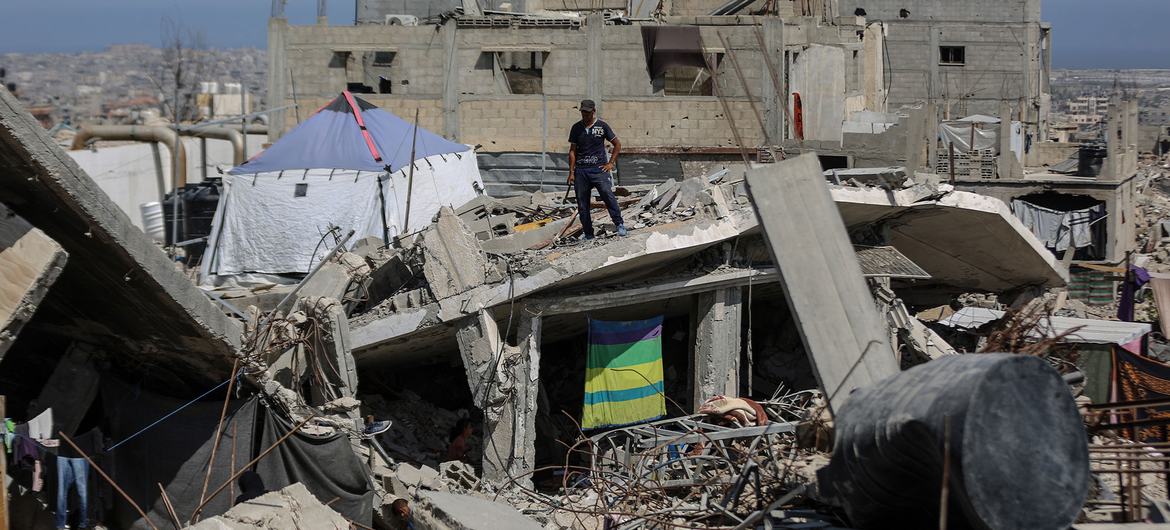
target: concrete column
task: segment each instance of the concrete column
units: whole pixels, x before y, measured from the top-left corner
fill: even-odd
[[[762,28],[764,37],[765,49],[760,51],[767,56],[760,61],[770,61],[781,84],[777,87],[766,62],[758,65],[758,70],[764,74],[762,97],[764,104],[765,123],[770,137],[779,144],[785,137],[786,126],[784,105],[787,101],[784,86],[785,65],[783,20],[775,17],[765,17]]]
[[[457,332],[457,339],[475,405],[484,412],[482,465],[484,478],[496,484],[502,484],[511,481],[526,487],[532,486],[528,475],[535,467],[535,428],[538,403],[541,320],[540,316],[521,319],[518,333],[519,341],[517,346],[511,346],[502,341],[496,321],[482,309],[476,316],[469,319]]]
[[[742,348],[742,321],[745,314],[741,287],[731,287],[698,294],[695,332],[693,401],[696,407],[708,398],[718,394],[736,396],[739,392],[739,377]]]
[[[448,140],[458,141],[459,135],[459,94],[458,90],[459,84],[459,73],[457,57],[457,22],[452,18],[446,22],[442,28],[443,36],[443,42],[446,60],[446,69],[444,77],[443,106],[443,119],[444,135]]]
[[[281,17],[269,18],[267,55],[268,59],[267,89],[269,104],[272,108],[284,106],[289,95],[287,85],[289,73],[285,46],[288,28],[288,22],[281,12]],[[275,142],[282,136],[286,125],[286,110],[282,110],[269,113],[268,142]]]
[[[327,392],[325,388],[313,388],[312,406],[324,405],[333,394],[342,397],[356,397],[358,390],[358,378],[349,335],[350,328],[344,307],[336,298],[325,296],[301,297],[295,308],[317,320],[321,326],[319,336],[313,338],[305,350],[294,349],[287,352],[273,364],[273,373],[283,385],[283,378],[297,377],[291,371],[291,359],[293,355],[312,354],[320,365],[326,367],[323,371],[326,378],[325,384],[331,386],[334,392]],[[357,413],[350,413],[355,418]]]
[[[594,100],[598,107],[597,112],[600,117],[604,106],[602,83],[604,82],[602,67],[603,60],[602,51],[604,20],[603,13],[593,13],[586,18],[587,44],[587,75],[586,79],[587,91],[587,98]]]
[[[915,172],[921,169],[922,161],[924,131],[925,133],[927,118],[927,108],[910,110],[908,119],[907,138],[905,158],[905,169],[908,177],[914,178]]]
[[[929,103],[925,106],[926,110],[926,120],[925,139],[927,143],[928,168],[927,172],[934,173],[938,165],[938,129],[940,121],[939,109],[936,103]]]
[[[942,91],[942,82],[939,68],[939,50],[940,42],[938,29],[931,28],[929,35],[929,46],[928,53],[925,59],[928,64],[929,79],[928,80],[928,102],[936,102],[941,99]]]
[[[999,178],[1004,179],[1012,179],[1017,177],[1014,170],[1018,161],[1011,149],[1011,138],[1013,114],[1010,104],[1006,101],[1001,101],[999,108],[1000,121],[999,128],[999,146],[1000,154],[997,160],[997,173]]]

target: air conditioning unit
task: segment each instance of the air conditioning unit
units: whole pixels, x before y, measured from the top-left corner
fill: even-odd
[[[416,16],[407,14],[386,14],[384,20],[384,24],[394,26],[418,26],[418,19]]]

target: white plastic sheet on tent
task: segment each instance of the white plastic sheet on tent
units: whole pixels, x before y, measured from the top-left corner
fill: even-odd
[[[409,226],[404,226],[409,167],[391,174],[337,169],[292,170],[246,175],[223,175],[224,190],[213,221],[211,237],[201,270],[202,284],[215,284],[214,277],[250,273],[278,274],[307,272],[334,247],[335,238],[326,234],[333,225],[341,229],[335,236],[340,238],[351,229],[355,231],[351,244],[366,236],[382,237],[382,217],[379,182],[385,195],[385,215],[390,237],[419,230],[429,224],[442,206],[457,207],[476,197],[483,187],[474,150],[456,154],[434,155],[415,162]],[[302,185],[303,196],[297,196],[298,185]]]

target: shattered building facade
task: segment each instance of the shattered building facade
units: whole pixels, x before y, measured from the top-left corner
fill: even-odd
[[[989,296],[1014,307],[1033,306],[1039,293],[1068,285],[1070,261],[1116,261],[1132,244],[1136,160],[1129,107],[1116,103],[1109,144],[1087,162],[1095,177],[1032,171],[1041,154],[1061,163],[1074,147],[1021,139],[1045,119],[1038,102],[1016,94],[966,98],[947,114],[938,107],[971,80],[930,60],[936,48],[1009,86],[1046,96],[1048,34],[1034,1],[985,3],[1005,20],[974,24],[981,8],[948,15],[944,6],[848,6],[809,1],[735,2],[664,0],[645,21],[620,15],[627,2],[600,1],[589,13],[570,12],[571,2],[524,1],[510,14],[473,1],[437,3],[358,1],[355,26],[289,26],[278,0],[269,23],[269,92],[283,109],[271,113],[269,154],[310,151],[297,146],[341,142],[373,169],[307,165],[250,171],[245,161],[225,175],[212,231],[222,235],[234,178],[256,194],[258,178],[277,183],[230,232],[247,235],[267,222],[310,244],[293,271],[241,267],[215,282],[160,248],[2,91],[0,103],[0,272],[0,378],[12,415],[33,419],[53,408],[62,434],[102,420],[110,424],[117,477],[130,492],[112,504],[119,522],[216,528],[266,517],[275,524],[391,526],[397,498],[409,499],[427,528],[474,528],[485,519],[507,528],[806,525],[841,517],[778,509],[798,497],[846,514],[859,527],[878,528],[911,509],[925,529],[947,514],[973,527],[1068,527],[1086,504],[1090,455],[1074,390],[1077,370],[1024,355],[963,355],[934,326],[960,297]],[[654,321],[657,369],[647,386],[664,404],[659,417],[592,428],[582,425],[600,367],[593,364],[593,323]],[[585,241],[564,182],[563,138],[582,98],[593,98],[624,142],[616,198],[627,234],[620,236],[600,204],[589,205],[600,237]],[[398,153],[422,126],[479,153],[470,179],[431,179],[436,201],[390,238],[382,179],[427,164],[421,156],[394,168],[379,154]],[[1103,204],[1091,255],[1055,252],[1015,202],[1061,208],[1030,196],[1043,191],[1084,196]],[[382,212],[380,237],[370,235],[370,220],[284,219],[276,199],[310,202],[339,169],[350,187],[337,193],[342,210]],[[955,171],[954,150],[964,132],[971,152],[994,145],[989,175],[935,173],[943,156]],[[997,72],[981,54],[1016,30],[1026,35],[1030,55]],[[271,489],[256,503],[233,503],[235,480],[252,468]],[[389,108],[405,126],[383,142],[368,113]],[[316,114],[354,138],[309,136],[310,109]],[[946,498],[946,470],[968,455],[995,465],[954,468],[955,497]],[[885,442],[914,444],[912,465],[880,453]],[[888,502],[865,503],[873,485],[907,493]],[[15,487],[35,491],[33,471],[22,469]],[[1045,434],[1055,439],[1041,455],[1027,452]],[[1027,436],[988,441],[1022,423]],[[957,131],[944,153],[940,124]],[[890,57],[927,58],[922,70]],[[209,238],[207,256],[228,251]],[[1117,493],[1133,503],[1133,491],[1118,483]],[[1037,509],[1011,507],[1025,496]],[[981,111],[975,121],[950,120]]]
[[[710,160],[741,160],[729,121],[736,123],[742,142],[750,148],[779,145],[795,138],[786,92],[797,92],[804,107],[802,138],[840,145],[844,119],[850,111],[885,111],[882,26],[854,17],[836,18],[820,10],[800,11],[800,2],[775,2],[779,16],[752,16],[747,8],[734,16],[698,16],[711,2],[668,2],[655,24],[607,19],[600,8],[582,12],[571,2],[546,2],[541,16],[493,12],[414,26],[363,24],[351,26],[291,26],[279,11],[269,20],[269,94],[284,95],[278,102],[314,109],[346,88],[404,117],[418,113],[421,125],[460,142],[478,146],[489,187],[497,179],[502,187],[560,182],[566,173],[564,134],[576,119],[576,104],[585,97],[597,101],[600,113],[624,141],[617,177],[620,183],[657,182],[681,173],[702,174]],[[299,122],[293,111],[273,113],[270,140]],[[697,30],[670,42],[664,33],[655,48],[654,32],[661,24]],[[358,2],[359,14],[377,9],[379,2]],[[709,60],[714,80],[704,72]],[[716,89],[729,108],[723,109]]]

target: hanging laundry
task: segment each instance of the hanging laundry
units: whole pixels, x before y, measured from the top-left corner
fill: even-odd
[[[48,408],[33,418],[28,422],[29,432],[29,436],[35,440],[42,440],[55,438],[55,434],[53,430],[53,417],[52,408]]]
[[[1104,216],[1104,206],[1100,205],[1085,209],[1069,211],[1058,211],[1014,198],[1011,202],[1012,213],[1048,248],[1063,251],[1068,249],[1070,245],[1076,248],[1084,248],[1092,245],[1092,223]]]
[[[11,418],[3,418],[3,420],[0,424],[0,435],[2,435],[5,448],[7,453],[12,453],[13,449],[13,443],[15,435],[15,424]]]
[[[1134,312],[1136,295],[1139,289],[1151,280],[1151,275],[1143,268],[1130,265],[1126,276],[1122,286],[1122,292],[1118,308],[1117,316],[1119,320],[1129,322],[1134,321]]]
[[[662,344],[661,340],[663,318],[661,316],[641,321],[611,321],[589,320],[589,344],[582,428],[589,429],[625,425],[653,420],[665,416],[665,398],[663,390]]]

